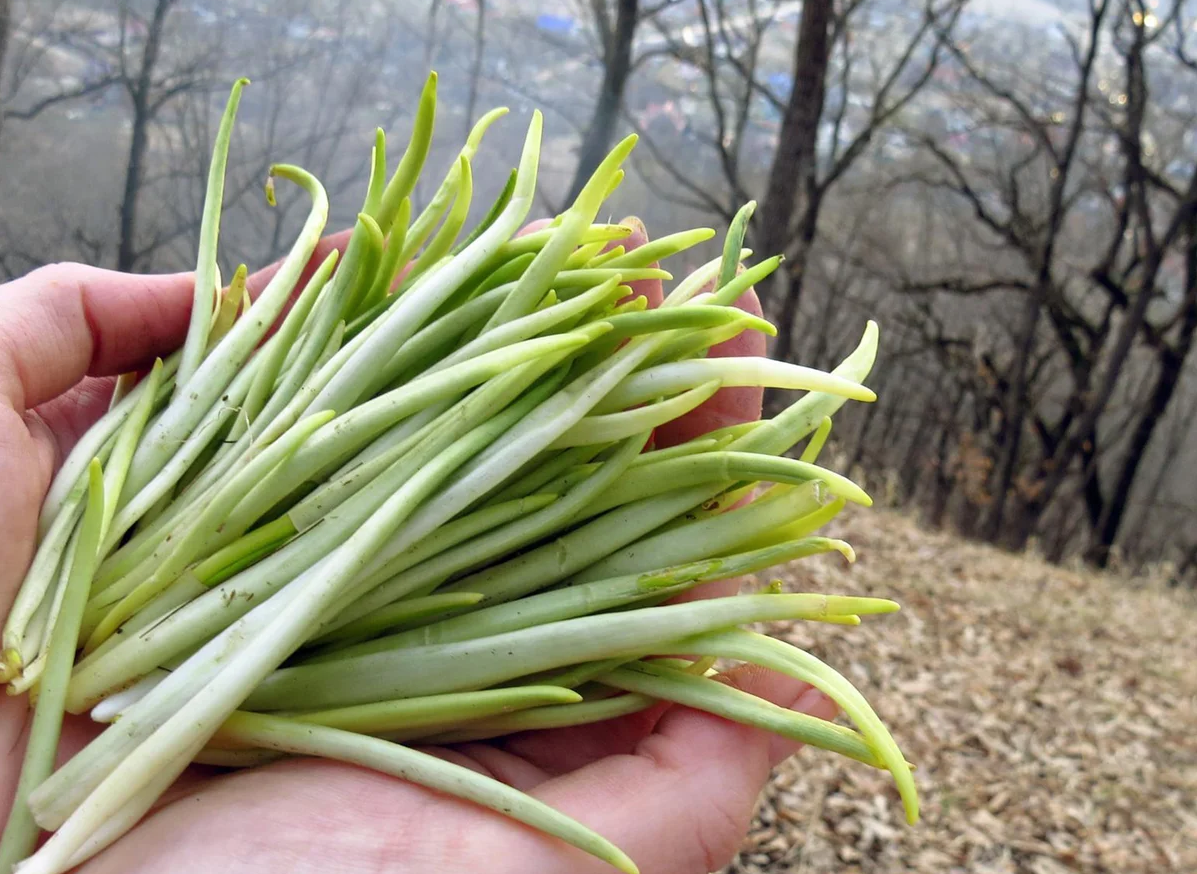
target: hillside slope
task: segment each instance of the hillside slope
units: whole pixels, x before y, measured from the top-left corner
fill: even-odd
[[[780,767],[763,798],[747,846],[728,871],[777,873],[966,872],[970,874],[1197,871],[1197,605],[1187,593],[1147,590],[1103,575],[1073,572],[920,529],[894,513],[867,512],[851,515],[833,532],[853,543],[860,557],[854,567],[828,557],[795,564],[788,573],[788,589],[893,597],[904,611],[852,628],[803,624],[776,630],[844,672],[868,697],[917,768],[925,818],[915,828],[906,827],[888,776],[816,750],[806,750]]]

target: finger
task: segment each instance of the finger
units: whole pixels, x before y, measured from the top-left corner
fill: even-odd
[[[522,732],[495,742],[503,749],[530,762],[547,775],[557,776],[571,772],[609,756],[630,755],[644,738],[651,734],[670,705],[661,704],[639,712],[594,724],[539,731]]]
[[[658,428],[655,433],[656,445],[662,448],[679,444],[719,428],[757,420],[762,416],[763,388],[747,386],[723,388],[694,410]],[[708,357],[764,356],[766,352],[766,336],[758,331],[747,330],[730,339],[710,348]],[[758,317],[762,315],[761,305],[754,290],[750,289],[735,302],[737,307]]]
[[[27,695],[14,696],[0,695],[0,749],[6,750],[6,756],[0,763],[0,823],[7,821],[20,772],[20,768],[32,723],[33,712],[30,708]],[[64,718],[56,754],[56,767],[60,766],[99,734],[105,728],[86,717],[67,714]]]
[[[552,224],[553,219],[549,218],[540,218],[530,222],[518,231],[515,236],[518,238],[530,234],[548,227]]]
[[[550,774],[530,761],[491,744],[478,742],[458,744],[450,747],[418,747],[423,751],[483,774],[526,792],[550,778]]]
[[[0,394],[19,412],[49,400],[70,388],[86,375],[110,375],[135,368],[180,346],[187,331],[193,286],[190,273],[155,276],[136,276],[78,264],[55,264],[34,271],[4,287],[0,316]]]
[[[86,377],[77,384],[62,394],[36,407],[29,415],[39,417],[46,426],[52,440],[51,449],[55,465],[71,451],[77,441],[87,430],[109,408],[116,377]]]
[[[623,219],[619,224],[631,228],[632,232],[629,237],[608,243],[603,251],[607,251],[616,246],[622,246],[627,253],[646,244],[649,240],[647,229],[639,218],[631,216]],[[664,296],[662,279],[645,279],[627,283],[633,293],[628,297],[643,296],[647,299],[649,308],[654,308],[660,305]],[[654,261],[649,267],[659,267],[659,263]]]
[[[36,406],[67,390],[86,375],[105,376],[140,368],[180,347],[186,335],[193,293],[192,273],[151,276],[131,275],[69,262],[44,267],[6,285],[0,311],[0,392],[18,411]],[[348,230],[321,240],[297,287],[302,285],[329,252],[346,244]],[[278,269],[278,264],[255,273],[246,283],[252,294],[259,293]]]

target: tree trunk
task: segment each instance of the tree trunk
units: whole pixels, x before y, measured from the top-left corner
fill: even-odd
[[[616,0],[616,23],[604,48],[604,75],[592,116],[583,135],[574,176],[566,202],[573,201],[606,155],[612,142],[632,64],[632,49],[639,13],[638,0]]]
[[[1148,306],[1155,297],[1156,280],[1169,244],[1152,241],[1139,271],[1139,287],[1132,304],[1127,308],[1108,357],[1104,363],[1104,373],[1096,386],[1078,386],[1084,393],[1084,411],[1070,426],[1050,459],[1046,459],[1043,468],[1046,472],[1033,498],[1025,503],[1021,523],[1016,530],[1016,540],[1025,542],[1047,506],[1051,503],[1086,441],[1094,439],[1100,418],[1105,411],[1147,315]],[[1148,230],[1147,240],[1151,240],[1152,217],[1148,197],[1148,183],[1142,162],[1142,146],[1138,132],[1142,131],[1147,95],[1143,58],[1146,42],[1145,28],[1139,26],[1133,32],[1134,40],[1126,55],[1126,89],[1128,97],[1126,129],[1137,133],[1121,137],[1128,166],[1126,194],[1140,225]],[[1197,209],[1190,190],[1171,223],[1173,229],[1187,227]],[[1055,242],[1054,236],[1049,238],[1049,247]],[[1044,264],[1050,262],[1050,249]]]
[[[918,417],[918,423],[913,434],[900,471],[901,501],[906,502],[913,502],[925,471],[924,460],[928,446],[932,426],[941,415],[940,407],[934,404]],[[937,400],[941,396],[944,390],[945,374],[941,373],[935,383],[934,395]]]
[[[474,34],[474,46],[465,113],[465,133],[467,137],[474,122],[485,43],[486,0],[476,0],[476,10],[477,16]]]
[[[2,80],[5,67],[4,65],[11,24],[11,7],[10,0],[0,0],[0,80]]]
[[[157,63],[164,23],[173,0],[158,0],[149,26],[137,79],[130,87],[133,111],[131,137],[123,195],[120,207],[119,228],[119,240],[116,269],[125,272],[133,270],[137,257],[135,245],[138,204],[149,125],[153,114],[150,98],[153,72]]]
[[[953,480],[949,472],[951,448],[955,430],[952,426],[952,422],[950,418],[941,431],[936,449],[935,469],[933,479],[934,487],[928,511],[928,524],[935,529],[943,529],[947,509],[953,488]]]
[[[1003,436],[998,462],[995,466],[990,488],[992,503],[982,529],[981,537],[988,542],[995,541],[1002,529],[1007,498],[1016,473],[1027,409],[1027,382],[1028,362],[1034,347],[1040,314],[1040,298],[1037,290],[1031,292],[1026,300],[1021,322],[1022,327],[1015,355],[1017,356],[1003,412]]]
[[[772,356],[781,361],[791,361],[795,353],[796,343],[796,322],[811,250],[814,240],[821,197],[812,191],[807,199],[798,239],[791,247],[788,260],[774,275],[766,285],[769,294],[781,298],[780,311],[776,325],[778,332]],[[767,249],[760,254],[768,256],[774,252]]]
[[[1160,363],[1154,386],[1137,426],[1132,436],[1112,493],[1104,505],[1093,541],[1086,552],[1086,559],[1101,567],[1107,566],[1111,550],[1125,516],[1126,508],[1134,481],[1154,432],[1166,414],[1192,346],[1197,327],[1197,289],[1192,284],[1197,278],[1197,254],[1191,244],[1188,248],[1187,259],[1191,266],[1187,306],[1176,345],[1163,345],[1159,355]]]
[[[0,0],[0,86],[4,83],[5,62],[12,25],[11,5],[10,0]],[[0,132],[2,132],[5,118],[5,107],[0,103]]]
[[[433,67],[439,44],[438,19],[442,0],[430,0],[427,18],[427,24],[425,40],[425,50],[424,67],[430,71]]]
[[[1087,443],[1082,452],[1083,480],[1083,499],[1086,512],[1091,528],[1096,529],[1100,526],[1105,504],[1104,495],[1101,485],[1101,474],[1097,459],[1096,448],[1092,441]]]
[[[786,253],[795,263],[761,289],[765,311],[776,318],[778,331],[775,352],[777,358],[786,361],[793,348],[793,322],[798,310],[806,263],[806,250],[813,239],[817,221],[817,142],[819,121],[822,116],[831,48],[830,29],[834,13],[832,0],[807,0],[803,3],[793,62],[793,77],[764,196],[755,217],[755,239],[760,257]],[[799,212],[799,196],[803,199],[802,233],[796,247],[789,247],[794,216]]]

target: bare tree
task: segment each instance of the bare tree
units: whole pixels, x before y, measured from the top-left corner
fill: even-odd
[[[63,158],[43,184],[21,223],[0,226],[0,267],[11,275],[52,259],[75,258],[136,270],[184,268],[193,261],[212,140],[230,80],[216,79],[225,55],[237,61],[229,73],[253,79],[240,114],[229,165],[221,259],[230,270],[240,260],[258,262],[280,254],[301,218],[302,198],[283,197],[273,211],[260,201],[261,184],[271,163],[285,160],[301,164],[321,176],[334,203],[332,221],[350,223],[361,202],[374,127],[395,128],[413,101],[413,93],[393,85],[396,78],[412,79],[422,71],[417,58],[401,69],[394,47],[407,31],[406,21],[347,0],[316,3],[273,0],[271,8],[233,17],[214,12],[200,22],[194,8],[169,0],[144,4],[113,0],[84,14],[68,6],[22,18],[8,70],[20,67],[23,86],[6,107],[26,123],[12,128],[13,147],[33,156],[61,143]],[[62,99],[33,114],[28,112],[47,90],[46,82],[79,83],[88,72],[105,75],[106,85],[85,98]],[[77,139],[81,148],[94,137],[95,147],[84,160],[67,147]],[[353,74],[364,69],[383,72],[382,77]]]
[[[136,244],[137,215],[149,126],[170,98],[184,90],[196,87],[201,70],[197,67],[187,74],[171,76],[169,85],[162,78],[158,68],[166,20],[176,0],[156,0],[150,19],[145,24],[145,36],[139,57],[133,67],[126,45],[130,32],[130,23],[142,21],[124,4],[121,8],[120,45],[118,51],[120,82],[128,93],[131,106],[131,132],[123,196],[121,201],[116,266],[118,270],[128,271],[134,268],[138,259]]]
[[[885,33],[866,36],[862,22],[870,6],[862,0],[810,0],[802,4],[789,73],[781,89],[760,63],[766,42],[778,25],[782,4],[748,3],[748,13],[733,14],[721,0],[700,0],[701,39],[693,46],[658,27],[675,58],[699,71],[705,83],[706,108],[714,131],[700,141],[714,152],[722,178],[721,191],[684,171],[661,144],[649,136],[649,147],[683,200],[729,219],[739,204],[756,193],[760,202],[750,236],[757,251],[784,254],[788,261],[761,291],[765,306],[779,327],[774,355],[789,360],[794,354],[795,323],[822,210],[830,191],[859,161],[882,130],[910,104],[932,76],[942,51],[933,35],[951,30],[963,5],[957,0],[926,3],[904,29],[892,20]],[[756,179],[743,157],[749,148],[759,148],[760,120],[754,113],[766,112],[779,119],[765,180]]]
[[[86,37],[94,15],[76,9],[63,2],[14,4],[11,0],[0,0],[0,133],[7,121],[29,121],[57,106],[90,97],[112,86],[116,80],[115,72],[98,59],[97,47],[88,44]],[[42,66],[48,55],[57,46],[67,47],[77,60],[77,69],[65,69],[56,86],[49,88],[30,82],[31,74]]]
[[[603,74],[592,114],[583,132],[573,179],[566,198],[572,202],[607,153],[613,142],[628,80],[633,68],[633,40],[641,17],[640,0],[588,0],[593,22],[599,37]]]
[[[1183,146],[1193,113],[1172,99],[1184,82],[1183,43],[1168,44],[1180,3],[1158,14],[1137,0],[1094,0],[1082,29],[1062,31],[1064,51],[1035,70],[965,48],[962,40],[940,34],[955,80],[942,106],[960,134],[949,135],[926,124],[909,132],[929,164],[908,176],[928,193],[948,193],[964,246],[953,258],[928,258],[924,250],[899,282],[909,292],[989,316],[964,340],[986,373],[977,394],[989,411],[982,429],[994,462],[988,484],[989,506],[979,535],[1019,547],[1054,518],[1048,553],[1057,558],[1077,539],[1087,539],[1086,557],[1102,565],[1108,560],[1153,436],[1168,414],[1197,330],[1197,277],[1192,264],[1197,215],[1197,155]],[[1055,512],[1074,501],[1085,509],[1080,516]],[[1056,522],[1080,520],[1089,527],[1061,526]],[[1041,87],[1050,70],[1053,87]]]

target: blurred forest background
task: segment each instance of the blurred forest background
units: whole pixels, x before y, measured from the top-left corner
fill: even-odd
[[[620,135],[634,129],[643,138],[613,208],[639,214],[657,236],[698,223],[721,228],[743,201],[759,200],[750,239],[758,255],[783,252],[788,260],[760,294],[779,331],[772,354],[820,368],[834,366],[871,316],[883,324],[883,354],[871,381],[881,400],[845,414],[835,449],[886,502],[917,512],[923,523],[1014,549],[1033,546],[1050,560],[1161,569],[1177,583],[1197,584],[1197,15],[1197,2],[1157,0],[494,0],[0,0],[0,281],[62,259],[142,272],[191,269],[211,140],[232,79],[250,77],[233,142],[221,257],[228,276],[237,261],[257,266],[281,255],[302,218],[302,197],[267,207],[260,189],[270,162],[297,162],[322,177],[333,201],[333,226],[350,224],[364,194],[374,128],[383,127],[397,155],[428,68],[440,73],[437,139],[446,160],[483,110],[507,104],[515,116],[493,128],[474,168],[479,213],[504,185],[533,106],[547,113],[540,211],[556,213]]]

